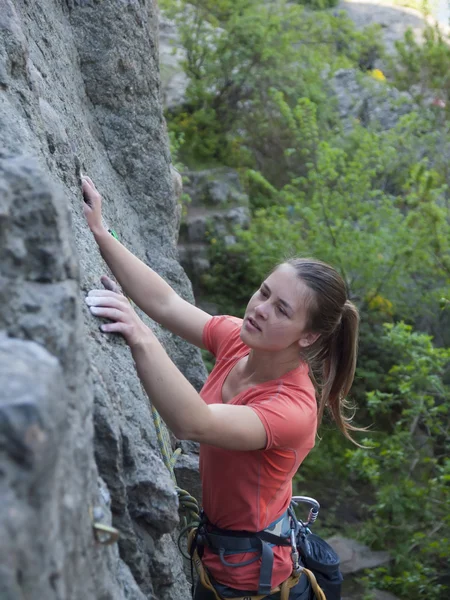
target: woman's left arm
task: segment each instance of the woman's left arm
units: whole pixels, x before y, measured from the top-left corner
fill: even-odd
[[[100,329],[106,333],[121,333],[130,347],[140,379],[151,401],[171,431],[180,439],[187,439],[211,445],[234,450],[256,450],[264,448],[267,442],[266,431],[258,415],[249,407],[224,404],[206,404],[194,388],[173,363],[154,334],[142,321],[124,296],[108,290],[94,290],[86,297],[86,302],[94,316],[110,319],[110,323],[103,324]]]

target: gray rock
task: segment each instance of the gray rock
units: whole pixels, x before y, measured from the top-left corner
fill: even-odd
[[[173,109],[183,104],[185,100],[185,94],[189,80],[184,71],[182,63],[186,57],[186,53],[181,44],[177,27],[174,21],[169,19],[161,10],[159,20],[159,56],[161,72],[161,89],[164,106],[169,109]]]
[[[208,213],[204,215],[195,215],[186,219],[187,226],[188,240],[190,244],[194,244],[205,243],[207,239],[208,226],[208,222],[211,215]]]
[[[6,333],[0,344],[0,472],[8,474],[0,479],[0,597],[10,600],[108,598],[113,600],[153,598],[184,600],[190,594],[174,537],[178,521],[178,505],[173,484],[161,460],[148,399],[143,392],[127,347],[119,337],[102,335],[82,300],[87,291],[99,285],[101,275],[107,271],[82,215],[82,200],[79,188],[79,167],[93,178],[104,199],[104,218],[128,248],[156,269],[182,295],[193,302],[191,286],[176,259],[179,210],[177,194],[160,99],[155,4],[150,0],[102,3],[84,0],[28,2],[0,1],[0,320],[0,329]],[[198,351],[148,320],[178,367],[198,389],[206,374]],[[92,527],[93,517],[120,530],[119,544],[104,546],[97,542]]]
[[[196,499],[200,506],[202,501],[202,490],[199,475],[199,456],[194,453],[190,452],[186,454],[182,454],[178,457],[174,467],[178,486],[187,492]]]
[[[402,116],[411,112],[415,106],[412,98],[407,92],[401,92],[385,83],[376,81],[370,75],[364,74],[354,69],[339,69],[330,82],[331,89],[337,101],[339,113],[343,123],[344,129],[350,129],[357,118],[364,126],[372,125],[384,130],[393,128]]]
[[[245,228],[249,226],[250,222],[250,212],[248,206],[240,206],[230,209],[226,214],[226,218],[233,226],[237,226],[241,228]]]
[[[236,243],[235,231],[236,227],[247,228],[250,223],[249,199],[242,189],[237,171],[226,167],[220,167],[201,171],[193,171],[185,174],[187,181],[184,191],[190,195],[191,201],[187,207],[187,212],[180,235],[180,240],[178,245],[180,261],[192,280],[197,297],[201,302],[202,286],[202,278],[210,270],[209,249],[210,242],[215,238],[221,238],[228,247]]]
[[[225,235],[224,239],[224,243],[227,248],[232,246],[236,244],[237,242],[236,237],[232,235]]]
[[[210,270],[211,266],[209,259],[198,256],[194,256],[191,261],[193,272],[196,276],[200,277],[202,274],[206,273]]]
[[[243,190],[239,180],[239,176],[236,170],[226,167],[218,167],[216,168],[199,171],[192,171],[186,172],[185,192],[190,195],[192,202],[192,206],[206,205],[207,206],[224,207],[227,205],[248,205],[249,200]]]
[[[403,39],[406,32],[410,28],[415,40],[419,42],[423,39],[423,32],[427,24],[435,25],[437,20],[442,30],[448,32],[448,7],[445,2],[439,2],[440,6],[445,4],[445,8],[437,8],[433,2],[429,9],[434,17],[424,18],[422,12],[413,8],[396,4],[393,0],[373,0],[369,3],[363,0],[349,1],[341,0],[338,5],[338,9],[344,11],[359,30],[375,24],[381,26],[381,37],[388,54],[393,54],[395,50],[395,42]],[[377,66],[382,66],[381,60]]]
[[[372,551],[366,546],[352,539],[347,538],[337,535],[326,540],[340,556],[340,567],[343,574],[355,573],[367,568],[373,568],[385,564],[390,561],[390,555],[386,552]]]

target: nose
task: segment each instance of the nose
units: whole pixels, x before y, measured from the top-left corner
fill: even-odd
[[[268,315],[268,309],[267,302],[262,302],[255,307],[255,314],[261,318],[263,319],[267,319]]]

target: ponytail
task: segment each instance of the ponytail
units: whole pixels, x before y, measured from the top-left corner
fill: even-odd
[[[352,385],[355,373],[358,347],[359,314],[357,309],[353,303],[347,300],[344,305],[340,321],[330,336],[327,343],[322,346],[323,350],[317,358],[320,362],[318,374],[321,382],[319,403],[318,418],[320,424],[326,408],[330,411],[332,417],[340,430],[349,440],[356,443],[350,435],[350,431],[360,431],[361,429],[351,425],[352,416],[345,415],[345,410],[350,408],[346,397]]]

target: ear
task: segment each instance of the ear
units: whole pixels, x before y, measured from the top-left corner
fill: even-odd
[[[305,348],[312,345],[320,337],[320,333],[314,333],[310,332],[302,335],[303,336],[299,339],[298,343],[301,348]]]

